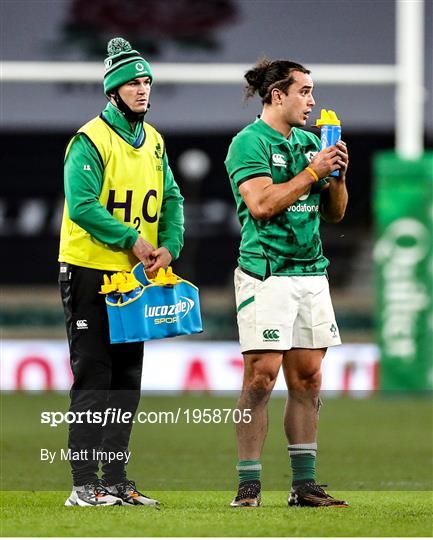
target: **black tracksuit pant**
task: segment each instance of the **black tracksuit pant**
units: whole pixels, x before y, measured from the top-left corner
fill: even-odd
[[[110,345],[109,339],[108,318],[105,303],[105,296],[98,293],[103,282],[103,274],[111,273],[61,263],[59,282],[65,315],[70,354],[70,360],[74,383],[70,392],[71,404],[69,410],[73,412],[99,411],[103,412],[110,407],[134,414],[139,404],[143,355],[143,342],[137,343]],[[87,422],[83,417],[84,423],[70,423],[68,447],[72,452],[80,452],[79,457],[86,455],[87,459],[71,459],[71,464],[74,486],[82,485],[98,479],[99,461],[92,459],[93,451],[120,452],[127,452],[132,426],[132,420],[128,423],[107,423],[106,427],[99,423]],[[103,479],[112,484],[126,480],[126,471],[125,458],[109,462],[102,461]]]

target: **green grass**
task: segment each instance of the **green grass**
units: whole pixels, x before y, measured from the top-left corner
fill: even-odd
[[[66,508],[62,506],[70,488],[69,463],[57,460],[51,465],[40,460],[40,448],[60,451],[67,446],[67,426],[52,428],[40,423],[40,411],[67,411],[68,397],[61,394],[15,393],[1,395],[1,493],[2,535],[7,536],[428,536],[432,534],[432,409],[430,399],[390,396],[367,399],[326,398],[320,416],[318,480],[328,483],[331,494],[349,499],[350,509],[288,509],[286,499],[290,481],[286,444],[282,429],[283,400],[275,396],[270,403],[270,427],[262,459],[263,507],[258,509],[232,509],[227,506],[236,489],[236,450],[233,424],[135,424],[131,444],[132,456],[127,475],[147,492],[164,503],[160,512],[149,508]],[[156,411],[235,407],[236,398],[204,395],[179,395],[175,396],[143,396],[139,410]]]
[[[160,511],[150,508],[65,508],[61,506],[68,493],[56,492],[33,493],[29,492],[14,493],[13,497],[6,493],[1,496],[3,536],[157,536],[372,536],[429,536],[433,533],[431,521],[432,501],[431,492],[339,492],[338,496],[346,497],[353,505],[347,509],[322,509],[288,508],[286,502],[286,492],[265,491],[263,506],[258,509],[233,509],[226,506],[233,493],[212,491],[208,492],[156,492],[152,494],[160,499],[163,505]]]

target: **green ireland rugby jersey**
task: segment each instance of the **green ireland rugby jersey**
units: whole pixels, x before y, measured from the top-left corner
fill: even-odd
[[[264,176],[270,177],[275,184],[288,182],[306,167],[320,147],[320,139],[313,134],[294,127],[288,139],[258,118],[254,123],[247,126],[233,138],[225,163],[237,206],[237,211],[241,226],[241,238],[239,264],[242,268],[263,277],[268,274],[275,275],[324,275],[329,262],[323,255],[319,230],[320,220],[319,208],[320,202],[320,189],[327,180],[322,180],[312,186],[310,191],[302,196],[286,210],[266,221],[260,221],[253,218],[239,192],[239,186],[244,182],[255,177]]]

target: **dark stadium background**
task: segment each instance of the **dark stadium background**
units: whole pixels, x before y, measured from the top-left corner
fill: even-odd
[[[8,264],[1,266],[1,283],[6,284],[54,284],[57,276],[57,265],[59,210],[63,203],[63,155],[70,133],[41,133],[27,132],[16,134],[0,134],[0,140],[3,156],[3,167],[10,179],[2,185],[3,218],[0,240],[0,250],[11,261],[27,260],[30,264],[14,264],[12,269]],[[170,163],[185,198],[185,247],[176,269],[201,287],[229,285],[236,262],[239,239],[239,232],[232,193],[224,165],[226,151],[234,133],[229,132],[222,134],[193,133],[169,135],[165,137]],[[371,191],[371,160],[374,152],[393,145],[393,133],[373,134],[350,133],[344,136],[350,148],[350,173],[349,180],[350,204],[344,222],[336,226],[322,224],[325,254],[332,260],[329,271],[334,286],[345,287],[351,282],[359,246],[371,236],[372,224]],[[201,182],[184,180],[177,164],[182,154],[191,149],[202,150],[210,159],[210,171]],[[33,226],[28,225],[26,211],[37,213]],[[26,147],[23,157],[23,140]],[[34,206],[28,207],[30,200]]]

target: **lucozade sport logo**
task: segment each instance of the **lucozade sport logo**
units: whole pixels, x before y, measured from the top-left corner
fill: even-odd
[[[154,317],[158,317],[179,315],[181,314],[183,319],[193,308],[195,304],[193,300],[189,298],[182,296],[176,304],[161,305],[155,306],[151,306],[145,305],[144,314],[145,318]]]

